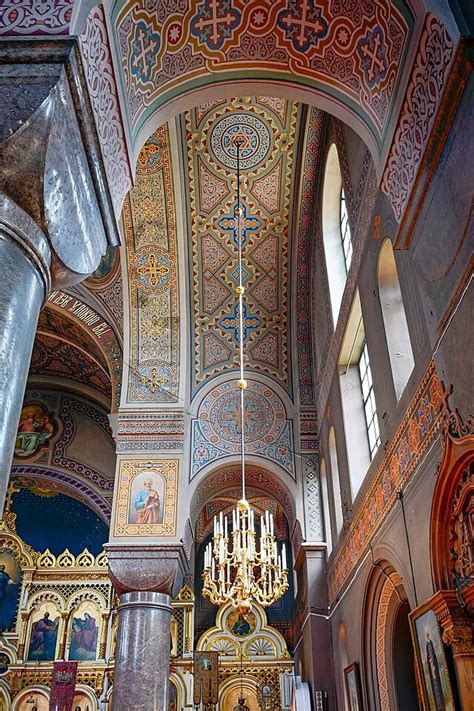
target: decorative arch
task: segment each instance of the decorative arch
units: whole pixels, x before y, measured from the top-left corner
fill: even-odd
[[[397,400],[399,400],[415,365],[406,315],[398,275],[394,252],[391,240],[386,237],[380,249],[377,268],[377,278],[379,298],[382,312],[394,386]]]
[[[12,711],[29,711],[33,705],[31,699],[35,701],[38,707],[38,711],[49,711],[49,688],[38,685],[29,687],[20,692],[13,700]]]
[[[409,708],[397,699],[400,689],[397,685],[396,665],[409,654],[411,664],[403,670],[408,672],[408,693],[412,694],[416,703],[415,667],[412,646],[409,631],[408,615],[410,611],[407,595],[400,575],[387,560],[377,560],[368,582],[364,605],[365,614],[364,627],[364,664],[368,707],[383,711],[389,711],[395,708]],[[401,651],[396,647],[400,641],[397,637],[396,630],[402,616],[405,623],[404,629],[406,633],[402,641],[405,646]]]
[[[234,466],[222,467],[210,473],[201,480],[193,492],[191,498],[190,517],[193,527],[195,526],[202,507],[219,493],[238,486],[241,480],[241,469],[236,465]],[[288,521],[290,531],[293,530],[296,520],[296,509],[294,497],[288,487],[276,475],[261,467],[249,465],[246,470],[246,480],[248,486],[262,491],[270,495],[280,503]]]
[[[95,711],[98,709],[98,705],[97,698],[93,691],[90,688],[83,684],[76,684],[76,690],[74,696],[73,702],[72,711],[76,711],[76,707],[79,706],[82,711],[86,711],[87,708],[90,711]]]
[[[73,473],[50,467],[14,465],[11,471],[15,486],[25,486],[29,488],[45,484],[51,487],[58,493],[62,493],[76,499],[90,508],[106,523],[110,525],[112,498],[106,498],[95,489]],[[93,472],[97,480],[101,478],[98,473]]]
[[[472,519],[474,504],[474,435],[471,420],[466,426],[457,411],[450,413],[444,429],[444,447],[443,456],[438,469],[437,481],[433,497],[430,528],[432,575],[435,590],[448,590],[456,588],[462,597],[462,590],[473,589],[474,567],[474,533]]]
[[[282,0],[257,9],[242,2],[235,3],[227,16],[223,10],[210,8],[208,0],[200,3],[183,0],[176,1],[174,13],[168,4],[166,11],[150,12],[143,0],[138,3],[114,3],[110,17],[111,35],[129,115],[134,143],[137,148],[159,124],[187,108],[193,100],[202,103],[237,94],[268,94],[270,84],[272,95],[292,97],[309,104],[315,104],[355,126],[374,152],[389,118],[399,75],[414,20],[406,6],[385,1],[375,15],[360,2],[346,10],[326,4],[320,8],[312,6],[307,16],[297,2],[290,7]]]

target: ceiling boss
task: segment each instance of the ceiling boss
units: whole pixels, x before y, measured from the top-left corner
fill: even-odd
[[[279,552],[275,536],[273,515],[267,511],[260,518],[260,536],[255,527],[254,512],[246,498],[245,479],[245,391],[247,383],[244,377],[244,295],[242,259],[243,234],[241,225],[242,211],[240,196],[240,169],[241,149],[245,149],[244,138],[237,134],[235,142],[237,170],[237,203],[238,267],[239,283],[235,290],[237,298],[240,376],[237,385],[240,391],[241,460],[242,496],[232,513],[232,528],[227,517],[222,514],[214,517],[214,534],[205,551],[203,577],[203,593],[214,604],[219,606],[229,602],[243,615],[249,612],[254,601],[265,607],[271,605],[288,590],[288,575],[285,544]]]

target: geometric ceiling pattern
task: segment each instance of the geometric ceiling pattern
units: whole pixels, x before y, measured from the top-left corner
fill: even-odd
[[[112,397],[112,385],[107,362],[99,347],[83,328],[49,308],[45,308],[40,313],[37,332],[33,349],[30,367],[30,374],[64,378],[71,380],[96,390],[109,399]]]
[[[276,380],[291,394],[292,390],[289,339],[289,296],[288,292],[293,206],[297,197],[296,171],[302,110],[299,104],[284,99],[257,97],[211,102],[181,115],[181,134],[184,154],[192,296],[192,330],[190,343],[192,364],[192,395],[213,376],[238,367],[238,315],[235,289],[238,285],[237,252],[236,141],[241,143],[241,181],[240,186],[244,300],[244,337],[246,370],[267,374]]]
[[[156,131],[142,148],[137,163],[136,184],[125,200],[123,212],[129,276],[130,321],[129,336],[129,372],[127,390],[128,402],[149,402],[172,403],[178,401],[179,347],[179,316],[176,229],[174,189],[170,160],[168,126],[163,126]]]
[[[361,115],[373,134],[381,135],[387,119],[412,21],[410,13],[401,2],[396,5],[388,0],[350,0],[275,0],[268,2],[249,3],[244,0],[169,0],[165,3],[146,0],[130,0],[125,3],[116,1],[112,10],[112,36],[123,83],[134,138],[148,117],[175,96],[207,85],[213,73],[215,82],[263,80],[307,87],[337,98]]]

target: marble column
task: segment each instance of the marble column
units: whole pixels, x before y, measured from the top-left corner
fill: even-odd
[[[171,602],[172,596],[181,588],[184,574],[187,569],[187,559],[182,544],[168,544],[158,545],[109,543],[106,547],[110,574],[116,592],[120,595],[118,632],[116,641],[112,707],[113,711],[128,711],[135,708],[144,711],[165,711],[168,707],[169,681]]]
[[[42,232],[34,221],[10,199],[0,193],[0,422],[0,510],[3,510],[17,431],[40,309],[50,288],[50,248]]]
[[[144,711],[161,711],[168,708],[168,686],[170,646],[171,599],[166,593],[138,591],[126,593],[120,596],[119,613],[119,622],[116,646],[113,697],[113,711],[129,711],[131,708]]]

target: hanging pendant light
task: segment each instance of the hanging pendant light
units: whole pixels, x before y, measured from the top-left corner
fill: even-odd
[[[271,605],[288,590],[288,576],[285,544],[279,552],[275,536],[273,515],[267,511],[260,518],[260,534],[258,544],[255,526],[254,512],[246,498],[245,443],[245,391],[247,383],[244,377],[244,311],[243,300],[245,292],[243,284],[242,254],[243,236],[241,225],[242,208],[240,197],[240,157],[241,139],[235,142],[237,156],[237,231],[239,284],[234,291],[238,298],[240,375],[237,385],[240,391],[241,452],[241,472],[242,496],[232,513],[232,526],[231,531],[227,516],[215,516],[213,538],[206,548],[204,558],[203,583],[203,595],[208,597],[212,603],[219,606],[229,602],[243,615],[249,613],[253,600],[264,607]]]

